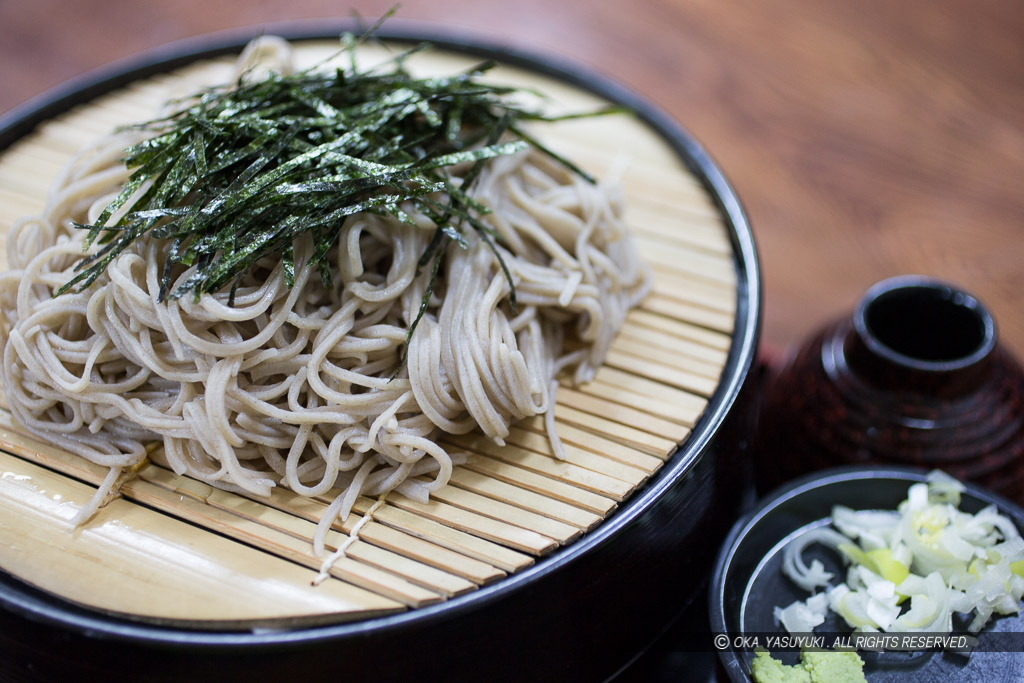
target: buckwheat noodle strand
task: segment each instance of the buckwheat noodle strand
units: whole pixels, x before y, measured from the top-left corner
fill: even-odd
[[[461,434],[477,429],[501,445],[515,420],[542,414],[553,436],[556,376],[566,371],[577,383],[592,379],[629,309],[645,296],[650,281],[622,223],[622,192],[612,183],[589,184],[540,152],[530,151],[491,160],[473,185],[472,195],[493,211],[486,217],[514,283],[519,307],[510,308],[508,281],[490,247],[467,230],[468,248],[448,247],[442,274],[401,364],[408,328],[417,315],[430,274],[416,269],[436,226],[409,207],[415,226],[370,212],[347,217],[330,259],[335,287],[327,289],[309,266],[313,244],[303,237],[294,242],[295,283],[289,288],[280,262],[260,261],[239,286],[232,306],[226,291],[157,302],[167,244],[141,237],[86,291],[54,296],[82,254],[84,233],[71,223],[92,223],[128,175],[119,159],[132,134],[117,134],[83,150],[55,180],[41,215],[21,219],[8,233],[8,271],[0,275],[0,335],[3,389],[16,420],[45,440],[113,470],[100,497],[106,496],[120,471],[142,462],[151,443],[158,441],[172,470],[222,488],[264,497],[281,485],[307,497],[341,491],[322,518],[314,543],[319,554],[333,520],[347,517],[357,497],[395,491],[421,501],[448,482],[456,458],[438,443],[444,433]]]

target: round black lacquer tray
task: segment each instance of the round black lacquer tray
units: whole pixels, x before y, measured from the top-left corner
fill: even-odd
[[[701,417],[664,466],[595,530],[505,579],[442,603],[396,615],[346,624],[285,631],[242,632],[182,630],[120,619],[71,605],[7,575],[0,575],[0,649],[9,677],[52,677],[72,673],[116,678],[178,680],[198,675],[211,681],[253,675],[271,679],[304,676],[371,676],[378,680],[402,680],[415,676],[432,680],[603,680],[624,668],[704,589],[717,548],[751,493],[751,476],[747,446],[755,412],[756,383],[755,358],[761,322],[761,285],[754,239],[738,199],[705,150],[671,118],[630,90],[576,64],[487,43],[420,25],[392,22],[379,31],[380,39],[401,43],[428,41],[445,50],[491,59],[561,81],[632,109],[699,179],[720,212],[733,248],[736,277],[735,323],[724,371]],[[45,121],[91,99],[137,80],[215,56],[238,52],[249,39],[263,32],[295,40],[333,38],[354,27],[343,22],[268,26],[174,43],[73,81],[0,118],[0,152]]]

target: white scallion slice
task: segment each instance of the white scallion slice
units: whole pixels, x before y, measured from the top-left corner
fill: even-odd
[[[808,592],[814,592],[818,589],[828,585],[833,577],[832,573],[825,570],[824,566],[818,559],[812,560],[810,567],[805,563],[802,556],[806,547],[814,543],[819,543],[837,549],[841,544],[851,543],[850,539],[831,529],[825,528],[816,528],[805,533],[792,541],[785,549],[783,555],[782,571],[797,585]]]
[[[790,633],[811,633],[815,628],[823,623],[827,614],[828,606],[827,602],[815,601],[816,595],[804,602],[796,601],[784,609],[776,607],[774,611],[775,619]]]
[[[791,632],[805,632],[825,621],[822,610],[825,604],[858,632],[872,631],[950,633],[954,612],[973,616],[968,630],[978,633],[994,615],[1020,613],[1024,586],[1024,540],[1013,522],[991,505],[973,515],[958,509],[965,486],[942,472],[932,472],[927,482],[910,485],[906,498],[895,511],[873,510],[857,511],[841,506],[833,507],[833,524],[839,531],[820,527],[798,537],[784,551],[782,571],[797,585],[812,593],[827,586],[833,577],[817,559],[808,566],[801,556],[811,542],[835,548],[850,565],[846,580],[806,600],[775,611],[777,619]]]

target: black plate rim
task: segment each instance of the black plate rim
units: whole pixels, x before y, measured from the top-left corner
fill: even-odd
[[[493,59],[568,83],[627,107],[658,134],[701,181],[722,213],[733,247],[738,279],[735,325],[722,379],[688,438],[676,448],[666,465],[596,530],[496,583],[435,605],[366,620],[285,631],[199,631],[123,619],[61,601],[0,571],[0,607],[34,620],[69,629],[97,638],[164,646],[225,650],[306,645],[335,639],[369,637],[415,625],[419,626],[459,616],[462,612],[485,608],[487,603],[528,588],[531,579],[555,571],[591,549],[609,543],[703,457],[716,432],[731,411],[748,379],[753,380],[763,307],[762,277],[753,234],[743,206],[725,176],[697,140],[669,115],[636,92],[578,62],[485,39],[468,32],[422,22],[391,20],[376,33],[382,40],[399,43],[429,42],[441,49]],[[234,52],[258,34],[276,34],[290,40],[322,40],[360,29],[358,23],[348,19],[275,23],[204,35],[170,43],[119,61],[70,80],[0,117],[0,153],[44,121],[130,82],[200,60]]]
[[[906,466],[861,466],[854,465],[830,468],[806,475],[780,486],[760,499],[754,508],[737,520],[725,538],[713,568],[708,594],[710,627],[713,634],[732,633],[727,629],[725,599],[726,581],[733,559],[743,540],[763,518],[777,508],[816,489],[842,482],[860,481],[869,482],[874,479],[901,480],[909,484],[925,482],[931,469]],[[1011,517],[1019,528],[1024,528],[1024,508],[1003,496],[970,482],[963,482],[967,494],[987,504],[995,505],[1000,512]],[[731,680],[747,682],[751,680],[741,659],[733,647],[718,650],[719,661]],[[805,520],[810,523],[816,520]]]

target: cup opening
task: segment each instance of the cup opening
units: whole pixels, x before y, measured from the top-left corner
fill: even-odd
[[[885,281],[868,293],[857,316],[858,330],[871,347],[901,364],[920,367],[949,368],[968,365],[987,355],[995,343],[994,321],[986,309],[973,297],[960,290],[935,281],[916,280],[912,281]]]

